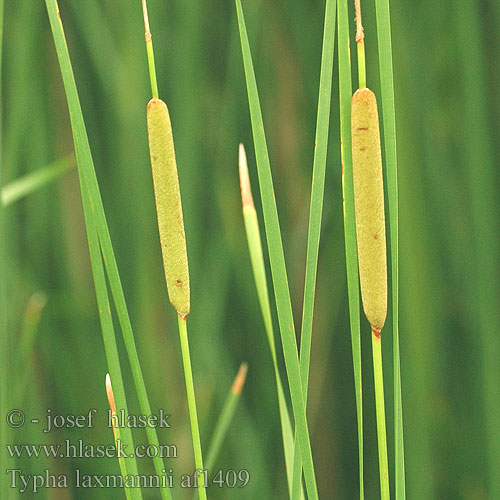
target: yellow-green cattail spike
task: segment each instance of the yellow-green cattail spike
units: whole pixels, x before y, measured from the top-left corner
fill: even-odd
[[[376,97],[371,90],[365,88],[356,91],[352,98],[351,108],[352,150],[355,208],[359,269],[363,307],[367,318],[375,332],[379,334],[385,322],[387,311],[387,273],[384,196],[380,136]]]
[[[181,201],[174,147],[171,124],[168,109],[165,103],[156,97],[149,101],[147,108],[147,118],[149,145],[154,185],[160,239],[169,299],[181,317],[186,317],[190,310],[190,293],[188,263]]]

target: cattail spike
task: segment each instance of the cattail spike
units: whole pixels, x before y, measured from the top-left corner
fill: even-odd
[[[376,97],[372,91],[367,88],[356,91],[352,98],[351,109],[352,147],[355,211],[359,269],[363,307],[367,318],[375,332],[380,332],[385,322],[387,311],[387,267],[383,177],[379,125]]]
[[[167,288],[170,301],[181,317],[185,318],[190,311],[190,288],[187,253],[181,199],[177,170],[171,124],[167,106],[162,100],[154,98],[147,105],[147,120],[149,144],[160,238]]]

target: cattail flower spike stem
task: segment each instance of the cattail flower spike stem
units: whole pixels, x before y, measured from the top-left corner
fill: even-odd
[[[356,38],[358,53],[359,88],[352,97],[351,108],[352,153],[356,226],[359,270],[363,308],[366,316],[371,325],[377,426],[381,498],[385,500],[390,499],[385,412],[382,361],[381,336],[387,313],[387,268],[385,222],[384,194],[380,134],[376,96],[366,85],[365,52],[360,0],[355,0],[356,20]]]
[[[195,396],[187,329],[187,316],[190,311],[190,289],[187,253],[181,200],[171,123],[167,106],[158,96],[153,46],[146,1],[142,0],[145,30],[145,36],[152,93],[152,97],[147,106],[148,135],[160,239],[165,275],[169,299],[178,314],[178,323],[185,380],[198,488],[199,500],[207,500],[204,480],[202,451]]]

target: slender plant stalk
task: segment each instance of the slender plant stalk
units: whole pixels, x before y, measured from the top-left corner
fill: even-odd
[[[348,0],[337,0],[338,12],[338,33],[339,77],[340,123],[341,140],[342,186],[344,233],[350,326],[356,401],[358,441],[359,482],[360,500],[364,500],[364,466],[362,379],[359,285],[359,277],[356,234],[353,182],[351,132],[351,115],[350,111],[352,90],[349,33],[350,20],[348,10]]]
[[[67,98],[72,128],[83,202],[86,215],[87,232],[95,281],[97,276],[99,285],[96,284],[96,293],[99,294],[106,290],[105,278],[101,279],[100,270],[102,263],[97,257],[101,252],[94,252],[96,243],[100,243],[104,264],[108,275],[110,287],[119,320],[137,394],[141,412],[146,415],[152,414],[138,356],[131,324],[105,215],[80,104],[75,81],[58,6],[56,0],[45,0],[55,43]],[[110,371],[118,407],[125,409],[120,388],[121,378],[110,366]],[[148,426],[146,430],[149,444],[158,449],[159,445],[156,429]],[[162,459],[156,456],[153,460],[156,474],[162,476],[164,467]],[[171,500],[170,489],[161,487],[162,500]],[[101,314],[109,309],[109,305],[103,306],[98,302]],[[95,227],[99,239],[98,242],[93,241]]]
[[[248,367],[247,363],[242,363],[235,378],[225,402],[217,421],[207,451],[205,463],[205,467],[210,473],[215,465],[224,441],[229,429],[235,413],[247,375]]]
[[[187,320],[178,315],[178,320],[184,372],[191,429],[193,444],[195,464],[198,481],[198,489],[200,500],[206,500],[206,486],[204,483],[204,470],[197,412],[191,363],[187,329]]]
[[[285,461],[288,487],[290,498],[292,494],[294,448],[294,437],[292,429],[292,425],[284,392],[278,365],[267,282],[259,225],[252,194],[246,155],[244,146],[240,143],[239,152],[239,170],[244,221],[252,268],[260,307],[269,344],[274,370],[277,392]],[[302,486],[301,498],[306,498]]]
[[[57,160],[35,171],[25,175],[17,179],[2,187],[1,192],[1,201],[3,206],[7,206],[35,192],[44,187],[48,184],[56,180],[75,166],[74,156],[72,154]]]
[[[400,357],[399,320],[399,221],[397,152],[395,106],[391,32],[390,7],[389,0],[375,0],[381,92],[382,113],[384,133],[385,162],[387,185],[390,235],[391,271],[392,319],[393,335],[393,363],[395,462],[395,492],[397,500],[405,500],[406,494],[402,397]]]
[[[152,98],[159,98],[155,63],[154,52],[151,33],[149,23],[149,19],[146,0],[143,0],[142,3],[143,13],[145,28],[145,39],[147,54],[151,88],[152,92]]]
[[[389,500],[389,482],[384,395],[383,384],[381,340],[381,333],[387,314],[387,275],[384,196],[381,149],[377,104],[375,96],[366,86],[366,74],[364,50],[364,33],[362,22],[360,0],[355,0],[356,22],[356,41],[358,49],[358,62],[359,88],[352,97],[351,106],[352,153],[358,257],[362,300],[365,314],[371,325],[372,331],[373,358],[379,458],[380,486],[382,500]]]
[[[180,195],[171,126],[166,104],[159,100],[153,46],[146,1],[142,0],[145,31],[145,37],[153,98],[148,105],[148,132],[160,237],[169,299],[178,314],[178,324],[190,422],[199,498],[203,500],[207,499],[201,443],[187,329],[187,316],[190,310],[189,275]]]
[[[317,271],[322,217],[329,128],[334,51],[336,14],[336,0],[326,0],[324,27],[318,101],[316,131],[314,155],[309,220],[306,259],[304,294],[301,331],[300,358],[301,381],[302,385],[304,404],[307,409],[307,400],[309,380],[311,348]],[[300,458],[300,447],[297,439],[295,439],[292,500],[299,500],[301,491],[302,465]]]
[[[366,60],[365,56],[364,35],[364,31],[362,23],[360,0],[355,0],[356,20],[356,38],[358,61],[358,88],[362,89],[366,88]]]
[[[295,422],[295,427],[300,445],[307,492],[310,500],[318,500],[318,495],[313,460],[303,394],[298,353],[292,309],[279,221],[274,193],[272,177],[257,86],[243,12],[240,0],[236,0],[236,6],[250,111],[263,209],[265,226],[277,307],[283,350],[288,377]]]
[[[374,380],[375,386],[376,408],[377,430],[378,449],[379,457],[380,476],[381,496],[382,500],[389,500],[390,496],[389,489],[388,464],[386,430],[385,417],[384,394],[381,342],[381,336],[378,332],[372,331],[372,347],[374,370]]]

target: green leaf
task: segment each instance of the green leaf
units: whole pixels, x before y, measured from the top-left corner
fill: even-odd
[[[344,225],[344,233],[349,309],[356,401],[357,416],[360,499],[364,500],[364,476],[363,425],[362,380],[360,321],[359,283],[354,205],[351,139],[351,115],[350,111],[352,91],[352,84],[349,39],[349,17],[347,0],[337,0],[338,12],[338,37],[339,71],[340,119],[343,203]]]
[[[275,198],[271,171],[260,104],[247,33],[241,4],[240,0],[235,0],[237,12],[250,111],[261,194],[266,234],[268,247],[283,349],[290,390],[295,421],[295,426],[301,450],[307,492],[311,500],[318,500],[318,495],[304,401],[294,323],[279,221]]]
[[[220,414],[215,425],[206,455],[205,464],[205,468],[209,471],[209,475],[213,474],[213,468],[217,460],[225,438],[228,432],[241,396],[241,391],[246,378],[247,368],[246,363],[242,363],[231,388],[227,396]]]
[[[392,285],[393,349],[394,419],[395,447],[395,495],[398,500],[404,500],[406,496],[403,429],[402,398],[400,360],[399,325],[399,227],[398,204],[398,187],[395,108],[390,13],[389,0],[375,0],[376,12],[379,66],[381,89],[381,101],[387,187],[390,235],[390,246]]]
[[[249,248],[251,263],[261,311],[263,318],[269,346],[272,358],[275,377],[282,435],[288,487],[290,497],[292,494],[293,469],[294,449],[294,437],[292,429],[292,425],[289,413],[279,370],[274,337],[274,332],[269,297],[263,253],[258,220],[254,206],[243,206],[243,213],[247,239]],[[302,498],[304,498],[303,487],[302,490]]]
[[[68,51],[58,8],[56,0],[46,0],[46,5],[57,50],[64,81],[73,130],[76,156],[81,182],[81,189],[88,242],[100,319],[109,371],[114,389],[117,408],[124,409],[127,415],[128,411],[116,340],[111,313],[107,288],[93,209],[94,200],[86,182],[87,178],[84,174],[85,170],[93,169],[93,165],[77,92]],[[124,427],[122,435],[123,441],[130,449],[134,448],[131,430]],[[136,459],[132,457],[127,465],[127,469],[133,474],[138,474]],[[133,499],[142,499],[140,488],[132,488],[130,492]]]
[[[76,86],[62,24],[56,0],[45,0],[50,21],[64,83],[72,127],[83,201],[86,212],[87,235],[92,256],[99,243],[107,273],[130,364],[141,412],[146,415],[152,414],[136,347],[131,324],[108,228],[91,153]],[[100,275],[100,263],[95,254],[92,260],[96,292],[101,301],[100,305],[101,320],[108,307],[103,311],[101,306],[105,303],[104,291],[106,286]],[[118,406],[125,408],[125,395],[120,389],[121,379],[115,364],[109,369]],[[155,428],[147,427],[146,432],[149,444],[156,448],[160,447]],[[161,457],[154,457],[153,461],[156,473],[160,476],[164,467]],[[106,337],[105,343],[116,343],[109,326],[102,332]],[[163,500],[172,500],[169,488],[160,488]],[[99,241],[94,241],[94,233],[97,233]],[[130,463],[136,469],[135,459]],[[141,498],[139,489],[137,497]],[[129,468],[132,474],[137,473]]]
[[[301,379],[304,402],[307,408],[307,399],[309,379],[311,349],[317,270],[322,220],[325,178],[330,117],[333,69],[336,15],[336,0],[327,0],[325,11],[323,39],[318,104],[310,205],[306,260],[304,295],[301,331],[300,358]],[[292,500],[298,500],[300,492],[302,464],[300,460],[298,440],[295,441]]]
[[[1,201],[4,206],[8,206],[16,201],[37,191],[54,181],[75,166],[73,155],[68,155],[49,164],[17,179],[2,187],[1,194]]]
[[[82,195],[92,268],[97,300],[106,356],[116,404],[117,411],[124,410],[127,416],[129,413],[127,403],[114,327],[111,312],[109,298],[102,259],[100,251],[98,237],[93,217],[88,193],[82,184]],[[134,476],[138,474],[136,457],[119,459],[119,465]],[[123,443],[130,449],[134,449],[134,443],[132,433],[129,428],[125,427],[120,431]],[[140,488],[127,488],[126,495],[128,500],[142,499],[142,494]]]

